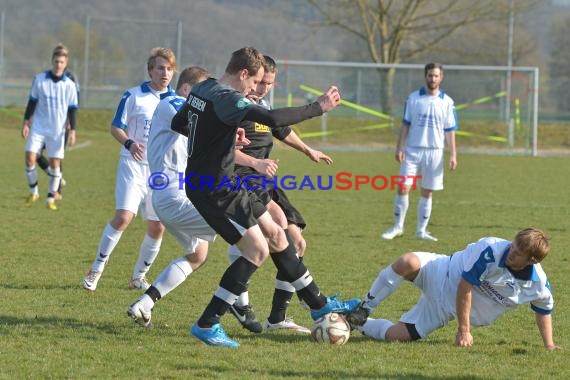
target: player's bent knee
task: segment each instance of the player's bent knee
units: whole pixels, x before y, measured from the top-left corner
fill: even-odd
[[[115,230],[122,231],[126,229],[132,220],[134,216],[134,214],[128,211],[124,210],[117,210],[117,211],[114,218],[113,219],[110,223],[111,225]]]
[[[165,229],[161,222],[157,221],[153,221],[149,220],[148,223],[148,229],[147,231],[149,236],[154,239],[159,239],[161,238],[163,234]]]
[[[388,341],[409,342],[421,339],[414,326],[416,325],[399,322],[389,328],[386,332],[385,338],[387,342]]]
[[[393,270],[398,274],[410,280],[414,279],[421,267],[421,262],[417,254],[413,252],[409,252],[401,256],[392,266]]]

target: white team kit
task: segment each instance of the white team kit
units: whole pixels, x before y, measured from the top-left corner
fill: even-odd
[[[151,125],[151,121],[154,110],[162,98],[175,94],[169,85],[167,92],[159,93],[150,87],[150,82],[145,82],[126,91],[121,100],[112,123],[113,126],[123,129],[127,133],[128,137],[137,143],[145,145],[145,151],[143,161],[134,160],[129,151],[122,146],[117,171],[115,192],[116,210],[127,210],[137,215],[140,206],[143,219],[159,221],[150,201],[150,190],[147,183],[150,173],[147,158],[146,148]]]
[[[422,187],[432,190],[443,190],[443,151],[445,143],[445,133],[458,129],[457,117],[453,100],[441,88],[438,96],[429,95],[424,86],[418,90],[410,94],[405,104],[404,114],[402,123],[409,126],[409,130],[406,147],[406,159],[401,167],[400,174],[407,177],[422,173]],[[412,179],[408,179],[406,185],[412,185]]]
[[[32,85],[30,95],[30,99],[37,102],[29,135],[26,142],[26,151],[31,152],[40,152],[45,144],[48,157],[64,159],[64,140],[68,109],[78,109],[77,88],[75,82],[64,74],[60,80],[54,81],[51,71],[46,71],[35,76]]]
[[[421,252],[416,252],[421,262],[421,269],[413,283],[422,290],[422,295],[417,304],[400,318],[400,322],[414,324],[419,335],[423,338],[436,329],[445,325],[456,317],[456,297],[458,285],[461,278],[473,285],[470,321],[473,326],[489,325],[501,315],[519,305],[529,303],[534,312],[546,315],[552,313],[554,301],[547,277],[540,264],[534,264],[525,278],[520,278],[511,272],[504,264],[511,245],[510,241],[494,237],[487,237],[469,245],[463,250],[455,253],[451,256]],[[366,331],[366,323],[362,329]]]
[[[152,203],[160,220],[169,232],[173,234],[178,241],[188,253],[193,252],[201,240],[213,241],[216,235],[215,231],[209,226],[186,196],[183,179],[187,161],[187,137],[171,130],[171,121],[181,106],[185,103],[186,99],[179,96],[169,96],[160,101],[154,113],[152,120],[152,126],[148,140],[147,157],[151,173],[164,173],[168,178],[168,186],[163,189],[152,191]]]

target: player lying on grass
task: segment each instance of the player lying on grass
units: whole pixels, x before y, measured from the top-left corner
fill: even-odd
[[[431,332],[445,325],[457,317],[458,327],[455,344],[461,347],[473,346],[471,327],[489,325],[504,313],[528,302],[535,313],[537,326],[546,348],[550,350],[558,349],[553,340],[551,315],[554,302],[548,279],[540,264],[549,252],[549,242],[543,231],[535,228],[527,228],[517,233],[513,241],[492,237],[485,237],[450,256],[423,252],[413,252],[402,255],[397,261],[380,272],[360,307],[348,317],[349,322],[366,336],[380,340],[408,342],[427,337]],[[420,299],[412,309],[403,315],[397,323],[382,319],[367,318],[371,311],[396,290],[404,279],[413,282],[422,292]]]

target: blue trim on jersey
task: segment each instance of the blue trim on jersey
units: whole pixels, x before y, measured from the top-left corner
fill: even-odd
[[[424,86],[419,89],[419,94],[420,96],[424,96],[428,95],[426,87]],[[444,99],[445,93],[445,91],[441,88],[438,90],[440,91],[438,95],[441,99]]]
[[[509,244],[504,251],[499,261],[498,266],[501,267],[506,268],[506,259],[508,255],[508,253],[512,245],[513,244]]]
[[[159,97],[162,101],[165,97],[177,95],[173,89],[169,84],[167,87],[167,91],[159,95]],[[153,90],[150,85],[151,81],[145,81],[147,82],[143,82],[140,86],[142,92],[145,93],[153,92]]]
[[[443,130],[446,132],[457,130],[459,129],[458,120],[457,112],[456,111],[455,106],[453,109],[453,113],[455,122],[455,124],[451,127]]]
[[[50,79],[55,82],[60,80],[64,81],[70,78],[67,76],[65,70],[61,78],[59,77],[54,76],[51,70],[47,70],[49,71],[46,71],[46,79]]]
[[[481,282],[480,281],[481,276],[485,271],[487,267],[488,263],[496,262],[494,257],[492,248],[493,247],[489,246],[483,250],[471,269],[462,273],[462,278],[471,284],[476,286],[480,286]]]
[[[121,122],[121,118],[123,114],[125,106],[127,100],[131,95],[130,91],[126,91],[121,99],[114,118],[111,124],[113,126],[120,128],[124,130],[127,129],[127,125],[126,125]]]
[[[171,96],[175,96],[177,95],[170,85],[167,87],[167,91],[159,95],[161,100],[166,98],[167,97]]]
[[[169,102],[173,107],[176,111],[178,111],[186,101],[184,98],[177,97],[169,101]]]
[[[152,91],[149,84],[150,84],[150,81],[146,81],[148,82],[143,82],[140,86],[142,92],[145,93],[152,92]]]
[[[512,245],[513,244],[509,244],[503,253],[499,262],[498,265],[500,267],[506,268],[506,259],[508,255],[508,253]],[[534,265],[531,265],[531,271],[530,276],[528,280],[533,282],[537,282],[541,280],[540,279]],[[549,287],[548,281],[547,283],[547,287]]]
[[[35,98],[30,95],[29,98],[30,101],[37,102],[38,100],[38,98]]]
[[[533,311],[538,314],[545,315],[551,315],[553,310],[548,310],[542,309],[536,306],[531,303],[530,306]]]

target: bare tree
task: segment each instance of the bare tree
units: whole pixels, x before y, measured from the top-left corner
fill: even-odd
[[[504,0],[440,0],[436,1],[412,0],[308,0],[320,17],[316,25],[336,28],[351,34],[365,42],[372,62],[394,64],[412,60],[441,45],[461,28],[483,21],[497,20],[506,21],[508,9],[508,2]],[[383,112],[391,114],[392,103],[392,92],[395,69],[380,70],[381,105]],[[525,6],[533,2],[525,1]],[[462,48],[470,48],[465,43]]]

